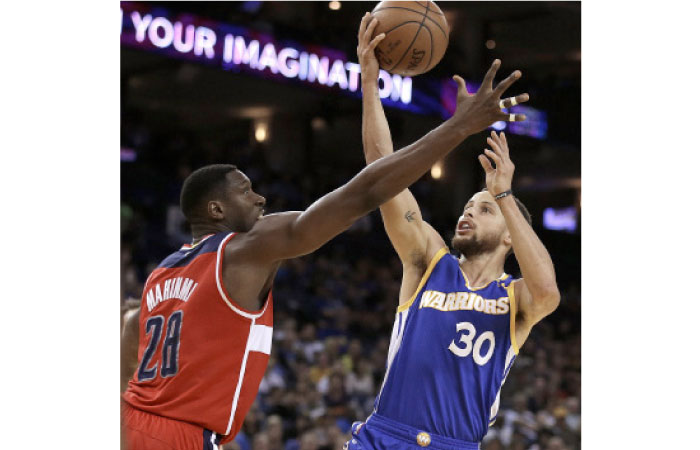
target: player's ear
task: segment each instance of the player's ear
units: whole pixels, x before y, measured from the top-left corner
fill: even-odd
[[[506,231],[503,236],[503,243],[509,247],[512,247],[512,241],[510,233],[507,231]]]
[[[222,220],[224,217],[223,206],[220,201],[216,200],[212,200],[207,203],[207,214],[211,219],[218,220]]]

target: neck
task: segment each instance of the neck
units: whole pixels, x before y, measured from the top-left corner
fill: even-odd
[[[505,258],[498,252],[493,252],[470,256],[468,259],[461,255],[459,262],[461,268],[466,275],[470,286],[475,287],[484,286],[501,277],[504,272],[504,264]]]
[[[223,225],[215,224],[192,224],[191,229],[193,239],[193,243],[200,241],[204,237],[211,234],[215,234],[221,232],[231,232],[228,228]]]

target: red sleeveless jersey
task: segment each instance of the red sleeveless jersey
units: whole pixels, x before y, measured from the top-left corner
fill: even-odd
[[[150,275],[144,288],[140,309],[139,365],[123,397],[126,402],[138,409],[154,414],[198,425],[219,435],[221,444],[232,440],[242,426],[246,414],[254,401],[267,366],[272,342],[273,309],[271,292],[260,311],[252,312],[244,310],[233,301],[226,291],[222,282],[222,263],[225,246],[236,233],[218,233],[207,237],[195,246],[186,245],[165,259]]]

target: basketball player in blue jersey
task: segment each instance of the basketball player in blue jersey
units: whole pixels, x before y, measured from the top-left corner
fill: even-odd
[[[459,259],[451,255],[444,240],[422,217],[415,199],[407,189],[380,207],[386,231],[404,267],[399,302],[389,348],[386,374],[372,413],[366,422],[353,424],[351,439],[345,447],[351,450],[376,450],[432,448],[444,450],[476,449],[496,417],[502,386],[518,352],[533,326],[557,307],[560,299],[551,257],[532,229],[528,211],[511,193],[511,183],[514,171],[505,135],[492,132],[487,141],[490,147],[478,158],[486,174],[487,190],[475,193],[467,202],[457,222],[452,247],[460,253]],[[363,145],[368,164],[393,153],[391,136],[377,90],[378,62],[369,45],[370,27],[362,31],[358,50],[363,86]],[[503,271],[505,260],[513,251],[523,274],[523,279],[514,279]],[[527,100],[527,93],[504,101],[504,107]],[[465,90],[463,81],[456,77],[460,90]],[[479,91],[490,88],[482,84]]]

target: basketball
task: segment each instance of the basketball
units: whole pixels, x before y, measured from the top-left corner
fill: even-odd
[[[438,6],[433,1],[381,1],[372,12],[372,16],[379,20],[374,35],[385,33],[386,37],[379,44],[376,49],[376,54],[381,68],[391,73],[403,76],[415,76],[428,72],[441,60],[445,53],[449,40],[449,29],[445,16]]]

